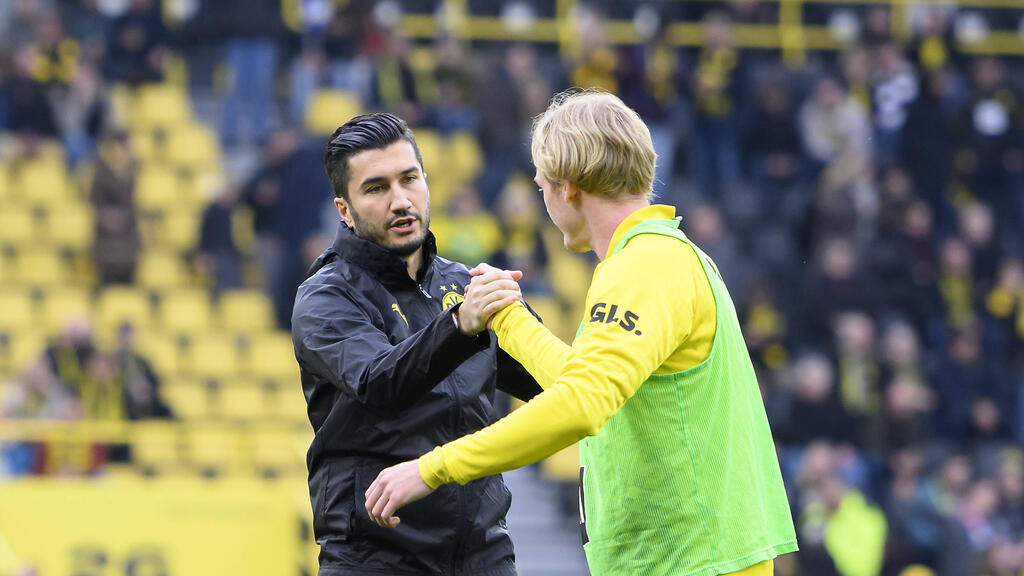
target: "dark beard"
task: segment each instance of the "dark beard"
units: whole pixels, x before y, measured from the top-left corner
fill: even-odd
[[[422,247],[426,239],[430,218],[428,204],[425,216],[419,218],[422,225],[422,231],[420,235],[409,239],[405,243],[390,245],[386,244],[388,237],[388,231],[391,222],[398,218],[412,216],[412,214],[403,214],[396,216],[385,224],[386,228],[382,230],[377,229],[363,220],[354,209],[349,208],[353,222],[353,232],[358,236],[382,247],[402,258],[410,256]]]

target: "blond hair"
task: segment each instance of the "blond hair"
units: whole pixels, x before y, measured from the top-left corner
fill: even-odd
[[[546,179],[557,184],[567,181],[574,182],[583,192],[611,199],[640,195],[651,197],[657,156],[655,152],[649,130],[637,114],[614,95],[594,89],[571,89],[555,96],[546,111],[535,119],[532,132],[531,150],[535,166]]]

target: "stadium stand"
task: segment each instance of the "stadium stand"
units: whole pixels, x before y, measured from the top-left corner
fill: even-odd
[[[202,489],[235,491],[253,518],[278,518],[266,498],[287,503],[281,550],[298,573],[316,573],[303,459],[311,437],[288,332],[291,299],[305,269],[333,235],[332,197],[321,167],[323,137],[360,110],[390,110],[411,121],[423,154],[442,253],[524,270],[527,301],[566,342],[574,336],[595,260],[567,253],[533,189],[526,138],[531,120],[557,91],[573,83],[613,89],[648,122],[660,156],[657,189],[661,201],[679,206],[687,234],[716,260],[736,301],[776,437],[803,552],[777,562],[779,575],[1020,576],[1024,571],[1024,133],[1022,70],[1024,11],[1016,0],[830,2],[825,0],[654,2],[575,1],[253,1],[253,14],[280,14],[255,24],[272,47],[231,52],[249,64],[221,57],[246,18],[224,23],[214,2],[0,1],[0,478],[41,482],[55,476],[79,477],[101,500],[105,484],[185,495],[186,510],[222,510],[202,497]],[[23,573],[23,556],[47,575],[56,561],[0,518],[0,576]],[[560,487],[567,524],[574,522],[578,459],[572,447],[539,464],[540,477]],[[79,544],[71,527],[54,545],[66,556]],[[134,325],[137,343],[121,342],[123,325]],[[237,502],[217,491],[225,511]]]

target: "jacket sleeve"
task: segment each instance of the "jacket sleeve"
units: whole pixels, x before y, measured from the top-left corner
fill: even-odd
[[[522,365],[502,349],[498,347],[497,354],[497,388],[503,392],[520,400],[527,402],[543,390],[538,383]]]
[[[440,314],[426,326],[396,345],[391,344],[387,336],[366,311],[336,286],[319,285],[300,295],[293,318],[293,338],[299,363],[305,369],[329,381],[360,403],[377,407],[400,410],[410,406],[439,383],[464,361],[489,346],[490,339],[486,331],[475,337],[467,337],[458,331],[452,319],[450,310]]]
[[[497,351],[497,388],[505,393],[522,401],[527,402],[542,391],[542,387],[523,363],[499,347]],[[524,308],[535,321],[540,322],[540,316],[522,300],[520,308]]]

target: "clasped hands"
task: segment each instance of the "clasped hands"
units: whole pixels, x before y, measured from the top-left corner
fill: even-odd
[[[470,336],[489,328],[494,314],[522,298],[518,282],[523,276],[522,272],[501,270],[486,264],[480,264],[469,272],[472,279],[465,292],[465,299],[456,312],[456,320],[460,331]],[[365,507],[371,519],[382,527],[393,528],[399,524],[400,518],[394,515],[398,509],[434,492],[423,480],[420,474],[417,459],[399,464],[383,470],[365,492]]]

